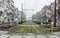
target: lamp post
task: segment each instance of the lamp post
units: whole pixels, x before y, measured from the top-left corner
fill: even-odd
[[[54,12],[54,27],[56,27],[56,0],[55,1]]]

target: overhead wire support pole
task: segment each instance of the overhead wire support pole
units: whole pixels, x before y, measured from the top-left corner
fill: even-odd
[[[21,5],[21,12],[22,12],[23,12],[23,2]],[[23,19],[21,19],[21,24],[22,22],[22,20]],[[22,18],[22,13],[21,14],[21,17]]]
[[[35,0],[35,2],[32,8],[32,9],[35,8],[36,4],[37,4],[37,0]]]
[[[54,27],[56,27],[56,0],[55,1],[55,5],[54,8],[55,6],[54,11]]]
[[[21,7],[22,13],[23,11],[23,4],[22,2]]]

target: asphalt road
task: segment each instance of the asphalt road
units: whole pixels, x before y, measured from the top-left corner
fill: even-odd
[[[60,38],[60,34],[54,35],[55,34],[49,35],[44,34],[46,35],[32,35],[34,34],[27,35],[29,34],[25,35],[19,35],[15,34],[17,35],[13,34],[15,35],[4,34],[0,34],[0,38]],[[58,37],[58,35],[59,35],[59,36]]]
[[[8,31],[10,29],[8,28],[4,28],[0,27],[0,31]]]
[[[52,35],[44,34],[43,36],[42,34],[40,35],[28,34],[25,35],[24,33],[24,35],[20,34],[21,35],[17,34],[10,34],[12,35],[7,34],[6,35],[7,31],[0,31],[0,38],[60,38],[60,32],[53,33]]]
[[[0,34],[7,34],[8,32],[8,28],[0,28]]]

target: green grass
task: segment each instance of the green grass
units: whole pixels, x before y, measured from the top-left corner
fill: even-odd
[[[26,22],[21,25],[32,25],[30,26],[21,26],[13,27],[15,28],[9,31],[11,33],[24,33],[26,30],[26,33],[33,33],[34,30],[34,33],[38,34],[42,34],[46,32],[46,30],[45,29],[38,26],[35,26],[38,24],[31,22]],[[33,28],[33,32],[32,30]]]
[[[40,34],[42,34],[46,32],[47,31],[43,28],[36,26],[33,27],[33,28],[35,32],[35,33]]]
[[[20,27],[17,26],[15,27],[14,28],[9,30],[9,32],[13,33],[19,29]],[[17,27],[18,27],[18,28],[17,29]]]
[[[9,31],[11,33],[24,33],[26,27],[24,26],[20,26],[22,27],[16,26],[18,27],[14,27],[16,28]]]
[[[7,23],[6,23],[4,24],[0,24],[0,27],[12,27],[17,25],[12,23],[11,24]]]
[[[36,23],[32,22],[26,22],[21,25],[38,25]]]
[[[0,27],[9,27],[9,24],[0,24]]]
[[[16,32],[19,33],[24,33],[26,27],[21,26],[19,29],[18,28]]]
[[[28,26],[20,26],[20,27],[15,27],[15,29],[12,30],[10,30],[10,33],[24,33],[25,31],[26,30],[26,33],[34,33],[32,32],[32,29],[34,29],[34,31],[36,34],[42,34],[45,33],[45,30],[43,28],[39,28],[38,26],[35,26],[31,28],[31,27]],[[27,29],[27,30],[26,29]]]
[[[32,33],[32,31],[30,27],[28,25],[26,29],[27,29],[27,32],[25,33]]]

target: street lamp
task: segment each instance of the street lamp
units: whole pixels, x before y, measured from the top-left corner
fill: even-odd
[[[56,27],[56,0],[55,0],[55,4],[54,9],[55,7],[54,12],[54,27]]]

